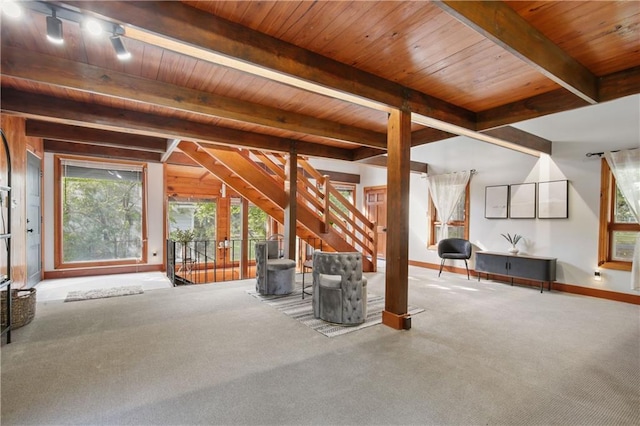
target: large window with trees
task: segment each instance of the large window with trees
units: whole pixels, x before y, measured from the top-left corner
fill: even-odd
[[[146,217],[145,184],[146,166],[140,163],[118,162],[66,156],[55,156],[55,184],[54,196],[56,204],[55,213],[55,263],[57,268],[132,264],[146,261]]]
[[[602,159],[601,186],[600,225],[599,252],[598,263],[600,267],[621,270],[631,270],[635,243],[637,237],[640,232],[640,225],[631,211],[626,199],[616,184],[616,180],[606,160]]]

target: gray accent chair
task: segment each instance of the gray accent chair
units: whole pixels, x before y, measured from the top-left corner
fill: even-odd
[[[367,281],[362,272],[362,254],[355,252],[339,253],[315,251],[313,255],[313,268],[312,272],[313,280],[312,301],[314,317],[333,323],[348,325],[356,325],[361,324],[365,321],[367,312]]]
[[[280,253],[277,240],[269,240],[255,243],[256,263],[256,290],[259,294],[266,295],[280,295],[289,294],[293,292],[295,288],[295,270],[296,264],[294,260],[283,258],[279,258]]]
[[[466,269],[467,271],[468,279],[470,279],[469,274],[468,264],[467,260],[470,259],[472,252],[472,244],[467,240],[459,238],[448,238],[440,241],[438,245],[438,254],[441,259],[439,274],[439,278],[441,273],[446,259],[457,259],[464,260]]]

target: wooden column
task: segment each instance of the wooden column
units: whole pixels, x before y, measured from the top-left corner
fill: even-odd
[[[249,236],[248,229],[249,225],[248,218],[249,202],[245,197],[241,198],[242,206],[242,228],[241,251],[241,260],[240,271],[242,279],[248,278],[248,257],[249,249],[248,240]]]
[[[382,323],[397,330],[410,328],[410,319],[407,313],[408,309],[408,247],[409,225],[409,205],[411,122],[410,111],[393,110],[390,114],[388,124],[387,197],[387,212],[389,220],[387,226],[386,278],[385,285],[386,290],[385,301],[385,308],[382,314]]]
[[[295,260],[296,246],[295,242],[296,238],[297,206],[297,155],[296,151],[292,149],[288,157],[285,169],[285,177],[284,188],[287,195],[287,204],[284,213],[284,256],[289,259]]]

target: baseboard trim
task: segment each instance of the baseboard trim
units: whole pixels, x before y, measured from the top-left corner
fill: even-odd
[[[640,305],[640,295],[636,295],[586,287],[571,284],[556,282],[552,282],[552,290],[575,294],[582,295],[633,304]],[[439,264],[430,263],[410,260],[408,265],[430,269],[439,270]],[[540,282],[517,278],[512,279],[515,284],[534,287],[540,289]],[[466,275],[466,269],[457,267],[445,266],[442,272],[454,273]],[[498,281],[511,282],[511,278],[505,276],[490,274],[490,279]],[[472,276],[477,278],[478,273],[473,270],[469,270]],[[547,285],[544,286],[546,291]]]
[[[148,272],[165,271],[163,264],[146,264],[144,265],[131,265],[106,267],[86,268],[77,268],[60,270],[48,271],[44,271],[44,279],[53,279],[79,277],[117,274],[143,272]]]

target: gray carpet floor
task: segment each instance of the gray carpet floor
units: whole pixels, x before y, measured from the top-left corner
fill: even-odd
[[[13,332],[14,342],[1,348],[1,425],[143,425],[160,424],[183,425],[235,424],[252,425],[313,424],[344,425],[640,425],[640,306],[556,292],[542,294],[534,289],[487,281],[478,282],[450,273],[437,278],[437,271],[410,267],[409,304],[426,310],[412,318],[412,330],[398,332],[380,324],[330,339],[246,293],[254,286],[253,280],[152,290],[139,295],[65,303],[61,300],[39,301],[34,322]],[[384,274],[367,274],[371,293],[384,294]]]

